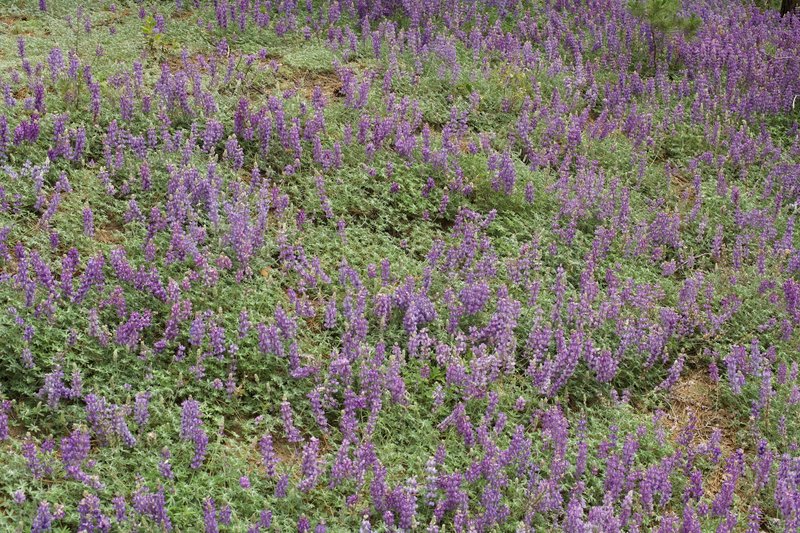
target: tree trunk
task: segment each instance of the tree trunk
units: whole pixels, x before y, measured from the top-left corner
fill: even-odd
[[[782,16],[794,10],[797,6],[799,0],[782,0],[780,10],[781,16]]]

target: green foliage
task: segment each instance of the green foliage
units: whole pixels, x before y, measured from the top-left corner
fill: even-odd
[[[654,30],[666,35],[677,33],[682,33],[689,36],[694,35],[699,28],[700,20],[695,13],[687,17],[680,13],[682,7],[680,0],[631,0],[629,6],[632,14],[648,23]]]
[[[161,33],[156,31],[156,21],[152,15],[148,15],[145,19],[142,25],[142,32],[144,35],[149,48],[153,50],[162,48],[165,43],[165,36]]]
[[[286,64],[294,68],[307,70],[315,72],[328,72],[332,71],[332,64],[336,58],[331,51],[320,44],[309,44],[285,54],[283,60]]]
[[[651,43],[654,67],[657,61],[657,52],[664,48],[667,39],[676,34],[681,34],[686,37],[691,37],[695,35],[701,24],[700,18],[695,14],[687,16],[681,13],[682,9],[682,0],[630,0],[629,7],[632,14],[650,26],[651,32]]]

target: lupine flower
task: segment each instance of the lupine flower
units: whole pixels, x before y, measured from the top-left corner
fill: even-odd
[[[275,467],[278,461],[273,448],[272,436],[268,434],[261,438],[258,444],[262,459],[263,464],[269,477],[274,477],[276,472]]]
[[[181,428],[180,434],[182,439],[193,442],[195,447],[195,453],[190,466],[194,469],[200,468],[205,459],[208,442],[208,437],[206,433],[202,428],[202,421],[200,418],[200,403],[190,398],[186,400],[182,403]]]
[[[303,477],[297,488],[303,492],[307,492],[315,486],[320,475],[319,460],[318,456],[319,450],[319,441],[312,437],[304,447],[302,455],[303,455],[302,467]]]
[[[50,503],[45,501],[44,501],[39,504],[36,515],[31,526],[31,533],[41,533],[51,530],[54,519],[53,515],[50,510]]]
[[[61,459],[68,476],[89,486],[98,490],[104,486],[95,476],[91,476],[83,471],[83,465],[90,451],[90,437],[88,433],[80,430],[75,430],[69,436],[65,437],[61,440]]]
[[[215,504],[213,498],[208,498],[203,502],[204,516],[204,525],[206,533],[217,533],[219,530],[217,522],[217,514]]]
[[[151,393],[148,391],[137,393],[135,398],[134,413],[134,418],[137,424],[140,428],[146,425],[149,419],[149,401],[151,397]]]
[[[7,400],[2,400],[4,401],[0,401],[0,441],[8,440],[9,436],[8,417],[11,409],[11,402]]]
[[[289,482],[289,478],[288,474],[283,474],[278,480],[275,487],[274,496],[277,498],[285,498],[288,487]]]
[[[126,515],[127,505],[124,497],[120,496],[112,498],[112,502],[115,510],[115,518],[117,523],[121,523],[125,522],[127,518]]]
[[[78,511],[80,519],[80,526],[81,530],[90,531],[111,531],[111,520],[108,516],[104,515],[100,507],[100,499],[95,495],[90,494],[84,497],[78,505]]]
[[[148,517],[167,531],[172,531],[172,523],[166,511],[166,501],[163,487],[161,487],[155,492],[151,492],[148,486],[140,484],[134,492],[132,499],[132,506],[135,511],[141,515]]]
[[[301,442],[303,438],[298,429],[294,426],[292,409],[290,403],[285,401],[281,403],[280,409],[287,440],[290,442]]]

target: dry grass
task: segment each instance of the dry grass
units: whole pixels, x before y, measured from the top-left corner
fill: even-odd
[[[690,425],[694,416],[695,431],[690,445],[695,445],[708,440],[714,430],[718,428],[722,431],[724,444],[729,444],[732,451],[734,442],[726,437],[726,429],[730,423],[732,415],[719,407],[717,386],[703,370],[683,376],[670,390],[670,406],[664,421],[668,424],[667,429],[677,438],[683,429]]]
[[[95,231],[95,240],[104,244],[120,244],[124,242],[124,238],[122,232],[112,228],[100,228]]]
[[[739,447],[735,435],[735,429],[731,426],[735,416],[720,406],[718,387],[703,370],[698,370],[684,376],[671,388],[669,399],[669,408],[666,415],[662,420],[672,439],[677,441],[692,424],[694,428],[688,447],[696,447],[708,442],[715,430],[719,429],[722,436],[719,446],[722,452],[722,457],[727,458]],[[724,459],[716,465],[715,470],[704,477],[704,490],[706,498],[713,498],[719,491],[726,477]]]
[[[687,211],[692,209],[696,201],[696,190],[693,182],[691,178],[679,172],[676,171],[671,174],[671,185],[674,197],[677,198],[680,203],[682,209]]]
[[[293,69],[290,75],[286,76],[286,79],[291,82],[298,91],[303,93],[307,99],[311,99],[313,95],[315,88],[319,87],[326,100],[329,102],[341,96],[342,83],[339,78],[335,73],[325,72],[319,72],[301,69]]]
[[[0,22],[5,28],[0,27],[0,30],[7,32],[10,35],[31,37],[35,37],[37,34],[30,30],[21,28],[19,24],[28,20],[27,16],[21,16],[17,17],[11,16],[0,16]],[[43,31],[44,35],[49,35],[49,31]]]

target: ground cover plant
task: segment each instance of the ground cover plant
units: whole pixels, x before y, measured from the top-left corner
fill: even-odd
[[[0,531],[386,531],[751,532],[800,530],[800,239],[795,228],[800,199],[800,16],[748,1],[498,0],[7,0],[0,10]]]

